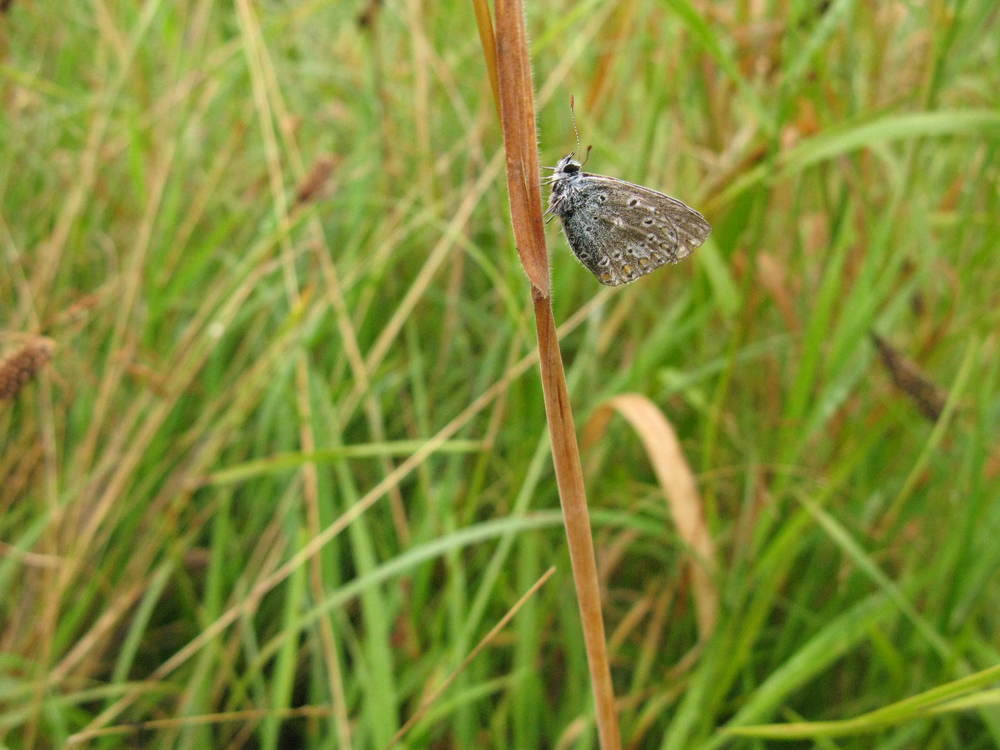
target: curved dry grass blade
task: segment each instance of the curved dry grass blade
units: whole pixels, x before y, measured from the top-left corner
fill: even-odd
[[[496,109],[498,120],[501,120],[500,109],[500,100],[496,56],[496,42],[491,15],[487,0],[472,0],[481,44],[483,49],[486,66]]]
[[[694,476],[685,458],[676,434],[669,421],[652,401],[639,394],[623,394],[608,400],[593,413],[584,430],[584,448],[589,447],[603,435],[614,411],[620,413],[637,432],[644,446],[659,483],[663,489],[679,535],[692,551],[691,579],[700,636],[703,641],[711,634],[717,622],[719,594],[713,579],[716,568],[716,552],[703,515],[701,502]]]

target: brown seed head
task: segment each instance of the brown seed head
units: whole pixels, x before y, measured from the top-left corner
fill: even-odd
[[[54,349],[54,342],[50,339],[39,337],[30,341],[17,351],[0,361],[0,400],[7,399],[13,399],[24,385],[29,382],[51,357]]]

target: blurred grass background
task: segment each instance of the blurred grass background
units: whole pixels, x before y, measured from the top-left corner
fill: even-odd
[[[512,248],[495,111],[470,4],[395,0],[57,2],[12,0],[0,16],[0,347],[9,354],[35,333],[55,341],[51,364],[0,408],[0,745],[172,748],[380,748],[551,564],[559,569],[405,736],[405,747],[594,748],[591,698],[551,472],[525,279]],[[640,441],[620,419],[585,455],[624,740],[634,748],[770,747],[770,742],[720,735],[719,727],[771,721],[848,718],[996,664],[1000,658],[1000,452],[1000,210],[1000,22],[991,0],[913,3],[594,0],[529,6],[543,164],[575,148],[567,101],[573,93],[590,169],[660,188],[704,210],[715,232],[691,260],[616,291],[599,288],[550,226],[555,305],[579,423],[613,395],[643,393],[670,419],[696,476],[718,558],[716,632],[700,645],[687,572],[689,560]],[[918,716],[866,736],[800,741],[794,748],[975,748],[1000,747],[1000,713],[993,699],[970,711]],[[869,334],[875,331],[948,397],[938,420],[929,420],[883,364]]]

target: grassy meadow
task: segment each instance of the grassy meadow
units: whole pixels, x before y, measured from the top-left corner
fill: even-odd
[[[594,706],[542,400],[530,289],[512,237],[501,128],[472,2],[413,0],[6,0],[0,7],[0,749],[59,748],[597,748]],[[662,189],[701,210],[714,232],[693,257],[617,289],[603,287],[574,259],[556,221],[547,226],[553,304],[581,448],[623,747],[669,749],[764,748],[986,750],[1000,744],[1000,11],[992,0],[716,2],[699,0],[528,3],[540,160],[548,166],[576,147],[569,97],[591,170]]]

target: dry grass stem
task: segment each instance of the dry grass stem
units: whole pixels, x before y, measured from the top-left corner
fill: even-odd
[[[549,267],[542,220],[541,183],[538,157],[533,88],[522,5],[518,0],[499,0],[496,5],[496,53],[500,99],[501,122],[504,136],[508,189],[515,240],[522,264],[533,286],[547,299],[550,291]]]
[[[555,473],[561,503],[596,710],[596,721],[601,748],[615,750],[621,746],[605,635],[598,574],[582,470],[572,411],[551,303],[548,257],[544,234],[533,89],[522,3],[518,0],[499,0],[496,5],[496,46],[501,118],[506,157],[507,181],[514,237],[523,267],[530,280],[539,351],[540,372]],[[486,37],[481,25],[480,35]]]

